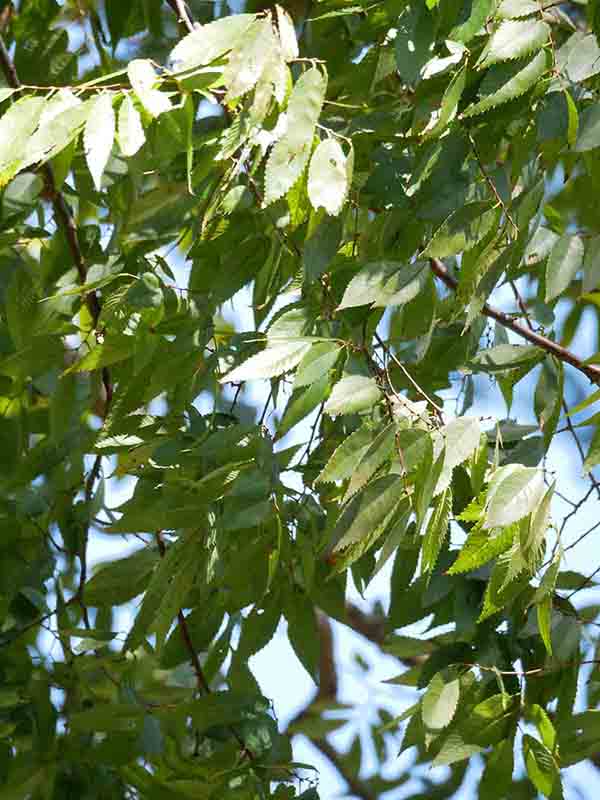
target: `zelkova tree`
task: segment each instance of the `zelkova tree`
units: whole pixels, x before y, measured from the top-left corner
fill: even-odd
[[[141,0],[23,0],[0,3],[0,509],[0,800],[141,799],[281,800],[327,796],[314,767],[329,761],[353,797],[482,798],[573,797],[569,767],[587,759],[600,766],[598,611],[592,591],[600,569],[599,536],[600,329],[600,4],[533,0],[322,0],[291,7],[248,5],[238,14],[218,3]],[[396,713],[377,707],[348,750],[329,734],[346,724],[337,684],[345,656],[332,643],[338,626],[349,626],[398,663]],[[316,685],[314,697],[285,727],[277,721],[277,699],[253,676],[251,660],[278,630],[284,630],[295,654]],[[91,569],[95,541],[104,534],[123,544],[123,557]],[[315,764],[298,763],[291,745],[298,734],[314,744]],[[359,604],[374,579],[386,585],[390,603]],[[249,330],[231,315],[232,298],[253,316]],[[485,411],[490,391],[502,398],[503,411]],[[569,567],[579,550],[588,569]]]

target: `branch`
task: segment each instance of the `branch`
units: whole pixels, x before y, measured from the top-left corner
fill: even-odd
[[[366,783],[359,778],[355,776],[354,772],[348,769],[337,751],[325,738],[311,739],[311,741],[318,750],[328,758],[328,759],[338,771],[347,784],[352,794],[364,800],[378,800],[379,795],[372,790]]]
[[[190,33],[195,30],[195,26],[187,9],[184,0],[167,0],[168,4],[177,16],[179,23],[183,25],[187,30]]]
[[[301,722],[304,717],[310,715],[313,704],[328,700],[337,701],[338,679],[333,644],[333,638],[330,618],[322,612],[318,612],[318,624],[320,644],[319,688],[317,693],[307,704],[290,722],[288,726],[288,731]],[[343,757],[324,737],[309,737],[309,740],[332,764],[346,783],[351,793],[362,800],[377,800],[378,795],[345,764]],[[363,614],[357,609],[358,614]]]
[[[524,326],[507,314],[485,303],[482,309],[481,313],[516,333],[520,336],[563,362],[571,365],[584,374],[593,383],[600,385],[600,367],[586,364],[578,357],[570,351],[548,338]],[[451,291],[456,291],[458,283],[439,259],[432,258],[428,260],[432,271]]]

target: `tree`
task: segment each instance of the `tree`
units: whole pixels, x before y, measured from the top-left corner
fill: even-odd
[[[248,4],[242,13],[222,16],[220,3],[23,0],[0,10],[0,261],[0,505],[0,798],[316,799],[320,788],[314,766],[294,762],[292,737],[307,735],[356,797],[371,800],[399,787],[411,798],[447,798],[460,789],[469,766],[480,771],[479,798],[563,797],[564,768],[588,759],[600,766],[596,583],[597,555],[584,572],[569,570],[566,559],[598,532],[600,442],[600,228],[596,199],[600,168],[600,4],[533,0],[385,0],[372,4],[330,0],[287,7]],[[327,737],[341,725],[334,629],[347,625],[400,663],[393,684],[418,690],[396,716],[381,706],[368,728],[378,767],[365,776],[360,737],[344,752]],[[270,640],[283,619],[294,653],[316,684],[314,699],[283,730],[267,686],[259,686],[249,662]],[[87,562],[100,534],[123,542],[123,556],[91,570]],[[351,602],[350,586],[363,595],[375,577],[389,585],[389,608]],[[399,741],[416,755],[411,768],[386,778],[382,767],[396,759]],[[241,293],[251,307],[251,330],[230,321],[229,303]],[[490,387],[500,393],[506,408],[498,417],[479,413]],[[566,439],[576,456],[554,480]],[[115,612],[129,603],[132,625],[122,632]],[[435,780],[418,765],[448,766]],[[114,507],[115,491],[124,485],[128,499]],[[418,773],[421,782],[413,794],[405,784]]]

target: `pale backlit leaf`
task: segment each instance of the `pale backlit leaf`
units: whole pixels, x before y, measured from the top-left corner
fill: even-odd
[[[85,126],[83,139],[86,159],[95,187],[99,191],[101,187],[102,176],[112,150],[115,133],[115,115],[112,104],[113,98],[111,93],[106,92],[99,95],[91,109]]]
[[[294,340],[277,344],[270,343],[266,349],[251,357],[220,379],[220,383],[236,382],[276,377],[294,368],[302,359],[312,346],[310,342]]]
[[[335,216],[340,212],[348,192],[348,175],[345,155],[340,143],[331,137],[321,142],[314,151],[310,163],[308,175],[308,193],[312,206],[317,210],[321,207],[325,208],[328,214]]]
[[[118,140],[121,151],[127,157],[132,156],[142,147],[145,142],[145,135],[140,115],[129,95],[126,95],[119,109],[118,120]]]

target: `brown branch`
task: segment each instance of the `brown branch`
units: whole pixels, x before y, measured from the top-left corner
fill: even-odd
[[[311,741],[320,752],[325,755],[337,770],[347,784],[352,794],[364,800],[378,800],[379,795],[370,788],[364,781],[357,777],[353,771],[348,769],[336,749],[324,738],[318,739],[311,739]]]
[[[52,204],[57,225],[64,233],[72,260],[77,270],[80,283],[85,286],[87,275],[87,270],[81,249],[73,213],[62,193],[57,189],[52,169],[49,164],[43,164],[41,170],[45,186],[45,193]],[[81,608],[83,620],[86,627],[90,628],[88,611],[83,599],[84,589],[87,578],[87,546],[89,529],[86,530],[82,538],[79,556],[80,564],[80,573],[77,592],[75,596]],[[15,89],[21,89],[22,85],[14,64],[10,57],[3,38],[0,33],[0,65],[9,86]],[[85,301],[90,313],[94,328],[97,330],[101,307],[96,291],[91,291],[86,296]],[[104,368],[101,374],[105,393],[104,416],[106,416],[112,399],[113,388],[109,370]],[[85,495],[88,502],[91,498],[95,481],[99,473],[102,457],[97,456],[85,487]]]
[[[385,638],[386,632],[385,628],[386,622],[383,616],[368,614],[364,612],[357,606],[349,602],[346,606],[346,622],[350,627],[373,643],[381,645]]]
[[[600,367],[586,364],[578,357],[570,351],[548,338],[524,326],[514,319],[510,315],[495,308],[486,303],[482,308],[481,313],[517,334],[521,337],[565,363],[569,364],[584,374],[593,383],[600,385]],[[450,289],[455,292],[458,287],[458,283],[439,259],[432,258],[429,261],[432,272]]]
[[[337,701],[338,681],[335,659],[333,636],[331,622],[328,616],[322,612],[318,612],[318,624],[320,644],[320,663],[319,688],[317,693],[297,715],[289,722],[288,729],[293,735],[293,729],[296,725],[301,724],[303,718],[310,716],[313,705],[329,700],[333,702]],[[308,737],[310,742],[330,761],[347,785],[352,794],[364,800],[377,800],[378,795],[345,764],[343,757],[327,740],[324,736],[319,737]],[[358,614],[363,614],[357,609]]]

